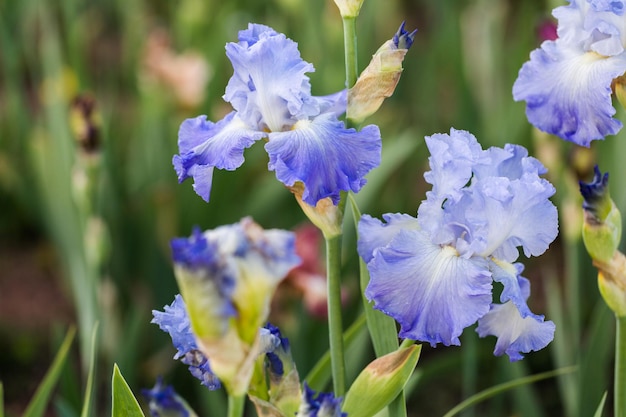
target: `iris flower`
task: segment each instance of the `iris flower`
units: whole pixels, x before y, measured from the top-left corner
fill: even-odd
[[[591,141],[615,134],[621,129],[622,123],[613,117],[616,112],[611,100],[611,83],[626,72],[625,40],[626,36],[626,5],[624,0],[570,0],[568,5],[556,8],[552,13],[558,19],[557,40],[545,40],[539,48],[531,53],[530,60],[524,64],[513,87],[513,96],[516,101],[527,101],[526,113],[529,121],[539,129],[580,145],[589,147]]]
[[[165,385],[160,377],[158,379],[155,385],[152,389],[143,389],[142,393],[149,402],[150,413],[152,417],[197,417],[196,413],[191,409],[185,400],[176,393],[171,385]]]
[[[321,392],[317,393],[305,383],[302,395],[302,402],[297,414],[296,417],[347,417],[347,414],[341,411],[342,397],[335,398],[334,393],[325,393]]]
[[[495,355],[507,354],[512,361],[522,359],[522,353],[544,348],[553,338],[554,324],[531,312],[526,302],[529,295],[529,281],[521,275],[524,266],[516,262],[520,247],[527,257],[541,255],[557,235],[557,210],[548,198],[556,191],[548,181],[539,176],[547,171],[538,160],[529,156],[523,146],[506,144],[504,148],[482,149],[475,137],[468,132],[451,129],[450,134],[436,134],[425,139],[431,155],[429,161],[431,170],[423,176],[433,187],[419,207],[417,218],[407,214],[384,214],[383,221],[364,215],[359,224],[359,254],[367,264],[371,277],[365,296],[374,302],[374,307],[395,318],[401,326],[399,337],[427,342],[431,344],[458,345],[463,329],[477,322],[479,336],[496,335]],[[492,303],[492,289],[494,280],[503,286],[499,303]]]
[[[271,299],[277,286],[292,268],[301,262],[295,252],[295,235],[291,232],[280,230],[264,230],[250,218],[244,218],[238,223],[202,232],[197,228],[190,237],[173,239],[171,243],[174,262],[174,270],[184,303],[184,307],[179,307],[182,301],[177,302],[175,312],[166,311],[170,316],[159,318],[155,313],[155,320],[171,334],[175,347],[184,352],[193,342],[204,356],[209,359],[211,368],[230,394],[239,395],[246,393],[254,362],[264,347],[260,329],[267,321]],[[187,313],[188,321],[184,321],[181,310]]]
[[[380,163],[381,141],[379,129],[374,125],[365,126],[362,130],[347,129],[337,117],[346,111],[346,92],[342,91],[329,96],[320,97],[312,96],[308,73],[314,71],[313,65],[303,60],[294,41],[264,25],[249,24],[248,29],[239,32],[238,42],[226,44],[226,54],[233,64],[234,73],[227,86],[224,98],[235,109],[218,122],[209,121],[205,115],[185,120],[180,126],[178,142],[180,153],[172,158],[180,183],[191,176],[194,181],[194,189],[205,201],[209,201],[214,168],[234,171],[244,163],[243,151],[262,138],[269,157],[268,169],[275,172],[277,179],[289,188],[303,183],[302,200],[313,207],[320,199],[329,198],[337,205],[341,191],[358,192],[365,183],[364,176]]]

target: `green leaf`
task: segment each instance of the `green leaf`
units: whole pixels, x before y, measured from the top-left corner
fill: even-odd
[[[457,415],[462,411],[481,402],[505,391],[524,385],[533,383],[542,380],[573,372],[577,370],[577,366],[569,366],[571,367],[562,368],[551,371],[520,378],[491,387],[475,394],[460,403],[445,414],[444,417],[451,417]]]
[[[603,413],[604,405],[607,397],[607,393],[606,390],[599,404],[595,413],[594,412],[594,417],[601,417]]]
[[[68,353],[76,332],[75,328],[71,327],[68,331],[65,338],[60,347],[51,365],[30,402],[26,410],[22,417],[39,417],[43,416],[51,394],[59,378]]]
[[[418,361],[421,350],[421,345],[411,345],[407,347],[402,347],[393,352],[376,359],[366,366],[353,383],[346,395],[342,410],[350,416],[369,417],[373,416],[393,401],[402,391],[406,383],[412,374]]]
[[[145,417],[139,404],[116,364],[114,365],[112,380],[112,417]]]
[[[94,326],[92,334],[91,348],[91,356],[84,397],[83,406],[81,414],[81,417],[89,417],[91,414],[92,399],[95,375],[96,370],[95,370],[97,350],[97,340],[99,324],[97,321]]]

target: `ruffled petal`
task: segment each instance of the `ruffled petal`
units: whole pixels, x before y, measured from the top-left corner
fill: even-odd
[[[179,146],[180,154],[173,157],[173,163],[180,183],[190,177],[194,178],[194,189],[205,201],[209,200],[212,176],[212,168],[234,170],[244,163],[243,151],[256,141],[266,136],[264,132],[254,131],[242,122],[235,112],[232,112],[223,119],[216,123],[207,120],[205,115],[185,120],[181,125],[179,131]]]
[[[561,38],[554,41],[545,41],[540,48],[531,53],[529,62],[524,64],[513,87],[513,96],[516,101],[526,100],[526,114],[530,122],[540,129],[582,146],[589,146],[592,140],[601,139],[608,135],[616,134],[622,128],[622,123],[613,117],[616,111],[612,106],[611,95],[611,81],[626,72],[626,56],[622,54],[607,58],[595,52],[587,52],[577,45],[568,45]]]
[[[425,137],[427,147],[431,155],[429,159],[429,165],[431,169],[424,174],[425,181],[433,185],[431,193],[436,197],[438,202],[450,198],[454,200],[459,198],[463,187],[467,185],[470,180],[475,165],[488,162],[483,150],[474,135],[466,131],[452,129],[449,134],[437,134]]]
[[[544,317],[530,313],[524,300],[522,309],[528,313],[521,312],[516,305],[520,295],[527,298],[530,291],[530,286],[528,280],[518,275],[518,286],[519,290],[507,291],[511,300],[502,304],[494,304],[488,313],[478,321],[479,325],[476,330],[481,338],[493,334],[497,339],[494,354],[498,356],[506,353],[512,362],[523,358],[522,353],[541,350],[553,340],[555,328],[554,322],[544,321]]]
[[[269,133],[270,141],[264,146],[270,157],[268,168],[276,172],[277,179],[290,188],[298,181],[303,183],[305,188],[302,198],[308,204],[314,206],[323,198],[330,197],[334,204],[338,203],[341,191],[349,191],[358,192],[367,181],[363,178],[370,170],[379,165],[381,154],[381,140],[379,128],[374,125],[365,126],[362,130],[348,129],[330,113],[325,113],[310,121],[306,120],[299,121],[290,132]]]
[[[281,131],[290,127],[304,112],[306,117],[310,103],[310,79],[304,74],[315,71],[313,65],[301,59],[296,43],[270,28],[260,25],[251,25],[248,30],[240,33],[240,42],[226,44],[226,53],[233,65],[234,73],[227,86],[224,99],[232,104],[246,123],[260,130]]]
[[[428,342],[434,347],[437,343],[460,345],[459,337],[464,329],[488,312],[491,301],[491,276],[486,261],[481,258],[466,259],[458,257],[457,253],[453,247],[441,247],[430,242],[424,232],[403,230],[386,246],[375,252],[373,258],[368,264],[371,280],[365,292],[367,298],[374,301],[374,307],[396,319],[402,325],[398,336]]]
[[[517,247],[521,246],[526,256],[537,256],[543,253],[558,234],[558,220],[557,209],[548,198],[554,194],[554,188],[547,180],[531,175],[525,175],[521,179],[512,181],[505,177],[489,177],[477,182],[470,198],[469,194],[464,209],[465,219],[471,230],[470,236],[480,244],[473,246],[473,250],[483,256],[493,255],[509,262],[515,261],[518,257]]]
[[[416,218],[407,214],[391,213],[383,214],[384,223],[379,220],[368,215],[363,215],[360,220],[358,226],[358,253],[367,264],[372,258],[376,249],[387,246],[398,233],[402,230],[420,229]]]

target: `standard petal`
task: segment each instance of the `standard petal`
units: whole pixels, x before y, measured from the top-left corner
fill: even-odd
[[[270,141],[264,146],[270,157],[268,168],[276,172],[277,179],[290,188],[298,181],[304,183],[305,189],[302,198],[307,204],[314,206],[323,198],[330,197],[334,204],[338,203],[342,191],[358,192],[366,181],[364,177],[370,170],[379,165],[381,156],[381,140],[379,128],[374,125],[365,126],[362,130],[348,129],[330,113],[325,113],[310,121],[302,120],[295,125],[293,130],[286,132],[269,133]]]
[[[460,191],[469,181],[472,176],[472,170],[475,165],[488,162],[485,154],[474,135],[466,131],[451,129],[450,134],[436,134],[425,138],[430,154],[429,163],[431,170],[425,173],[424,177],[427,182],[433,185],[430,198],[440,201],[450,198],[454,200],[460,197]]]
[[[226,53],[233,65],[234,73],[227,86],[224,99],[232,104],[246,123],[261,130],[280,131],[290,127],[306,111],[303,109],[310,99],[310,87],[309,78],[304,74],[314,71],[314,66],[302,59],[295,42],[266,27],[258,26],[266,29],[260,30],[253,28],[251,34],[239,43],[230,43],[226,45]]]
[[[591,140],[602,139],[608,135],[616,134],[622,128],[622,123],[613,117],[616,111],[612,106],[611,95],[611,81],[626,72],[626,56],[622,54],[607,58],[595,52],[587,52],[578,45],[570,45],[560,38],[555,41],[545,41],[540,48],[531,53],[529,62],[524,64],[513,87],[513,96],[516,101],[527,101],[526,112],[529,121],[539,129],[580,145],[589,147]]]
[[[383,214],[384,223],[368,215],[363,215],[360,220],[358,226],[358,253],[367,264],[374,255],[375,251],[388,245],[397,234],[399,232],[404,229],[419,229],[419,225],[416,218],[407,214],[391,213]]]
[[[468,239],[474,251],[485,257],[492,255],[510,262],[515,261],[518,257],[518,247],[522,246],[525,256],[537,256],[543,253],[558,234],[558,217],[556,208],[548,198],[554,194],[554,187],[546,180],[533,175],[525,175],[521,179],[512,181],[505,177],[494,177],[484,178],[472,187],[473,194],[463,201],[465,220],[471,231]],[[480,245],[474,246],[472,240],[476,240]]]
[[[480,258],[465,259],[458,257],[456,250],[448,246],[443,248],[430,242],[424,232],[403,230],[387,246],[378,250],[368,265],[371,278],[365,293],[367,298],[374,301],[376,308],[396,319],[402,325],[398,336],[428,342],[434,347],[437,343],[460,345],[459,337],[464,329],[488,312],[491,301],[491,274],[484,259]]]

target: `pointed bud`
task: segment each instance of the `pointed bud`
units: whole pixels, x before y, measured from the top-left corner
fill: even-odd
[[[388,354],[374,360],[359,374],[347,393],[342,410],[350,416],[368,417],[373,416],[390,403],[401,392],[416,366],[421,350],[421,345],[412,345],[405,348],[400,348],[394,352]]]
[[[621,214],[612,200],[608,188],[608,173],[602,174],[597,166],[594,169],[594,180],[590,183],[586,183],[580,182],[580,190],[584,199],[583,206],[584,212],[583,241],[588,252],[594,261],[609,262],[612,258],[620,242],[622,226],[621,223]]]
[[[354,86],[349,90],[348,97],[347,118],[358,124],[377,111],[385,99],[393,94],[398,83],[403,69],[402,64],[405,56],[412,44],[417,30],[409,33],[404,28],[405,23],[403,22],[394,37],[383,44],[375,54],[366,69],[362,72]]]
[[[359,14],[362,5],[364,0],[334,0],[340,11],[342,18],[356,18]]]

